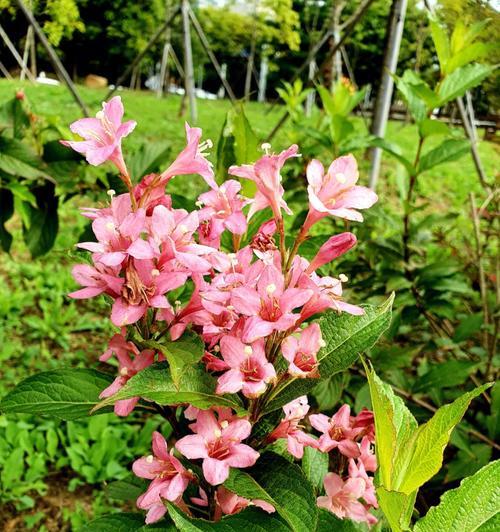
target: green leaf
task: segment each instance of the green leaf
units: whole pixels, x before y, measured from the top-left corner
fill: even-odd
[[[313,389],[311,393],[317,402],[319,410],[323,411],[332,409],[338,402],[346,385],[346,377],[349,375],[345,373],[341,373],[322,379]]]
[[[108,515],[92,520],[79,529],[79,532],[147,532],[151,530],[158,532],[176,532],[177,528],[173,524],[163,520],[152,525],[145,525],[145,518],[144,514],[138,513],[131,513],[123,512]]]
[[[13,237],[5,228],[5,224],[12,216],[14,212],[14,198],[12,192],[6,188],[0,188],[0,246],[5,252],[9,252],[12,243]]]
[[[206,409],[212,406],[223,406],[232,408],[243,414],[244,410],[234,396],[223,396],[215,394],[216,380],[201,366],[186,366],[177,384],[173,380],[166,362],[158,362],[146,368],[134,376],[114,395],[100,402],[96,408],[100,408],[113,404],[117,401],[138,396],[146,400],[155,402],[161,405],[172,405],[182,403],[189,403],[199,408]]]
[[[105,489],[107,495],[113,499],[127,501],[135,501],[140,495],[146,491],[148,484],[144,479],[133,476],[129,478],[112,482],[107,485]]]
[[[440,504],[436,507],[431,508],[424,518],[418,521],[415,526],[415,532],[454,532],[460,530],[471,532],[475,531],[483,524],[500,512],[500,487],[499,483],[500,473],[500,461],[496,460],[484,467],[471,477],[464,479],[458,488],[446,492],[441,498]]]
[[[447,31],[441,25],[437,20],[431,18],[430,22],[431,34],[438,57],[439,62],[441,67],[441,71],[444,72],[446,68],[446,66],[451,54],[450,47],[450,43]]]
[[[388,153],[404,166],[410,176],[415,173],[415,169],[412,163],[402,155],[401,148],[397,145],[382,138],[375,137],[371,141],[370,145],[373,147],[377,147],[380,148]]]
[[[390,525],[393,532],[399,532],[403,530],[407,530],[410,522],[417,493],[417,491],[409,495],[400,492],[387,490],[381,486],[376,489],[378,502],[384,513]]]
[[[28,378],[21,382],[0,401],[0,410],[5,413],[28,413],[53,416],[65,420],[71,420],[89,415],[90,409],[97,404],[100,392],[110,384],[113,379],[109,375],[90,369],[63,369],[39,373]]]
[[[140,147],[133,155],[127,158],[127,164],[129,172],[133,180],[137,181],[147,174],[160,171],[162,166],[166,163],[171,151],[171,147],[163,142],[147,142]]]
[[[419,124],[425,119],[427,112],[427,106],[425,102],[414,88],[414,86],[423,82],[416,73],[410,70],[406,70],[402,77],[395,77],[397,87],[403,96],[410,112],[416,123]]]
[[[463,319],[461,320],[459,324],[456,328],[453,337],[453,341],[457,343],[461,342],[469,338],[474,334],[480,330],[484,322],[483,315],[482,313],[475,313],[477,314],[468,315]]]
[[[491,382],[462,395],[452,403],[439,408],[430,420],[419,427],[412,438],[411,447],[411,453],[407,453],[405,464],[401,464],[397,489],[407,494],[411,494],[438,472],[442,464],[444,450],[449,440],[451,433],[464,414],[472,400],[490,387]]]
[[[302,462],[302,468],[306,477],[317,491],[321,491],[323,488],[323,482],[324,478],[328,472],[329,462],[329,457],[328,453],[325,453],[311,447],[305,447]]]
[[[358,532],[364,530],[354,522],[348,519],[341,519],[332,513],[322,508],[319,511],[319,516],[318,525],[315,532]]]
[[[34,153],[30,150],[26,144],[16,139],[9,139],[0,135],[0,170],[12,176],[21,177],[28,179],[34,179],[43,178],[52,181],[54,180],[43,170],[44,164],[42,160]]]
[[[171,503],[167,503],[169,514],[177,528],[180,532],[209,532],[213,531],[222,532],[269,532],[270,530],[277,532],[289,532],[290,529],[276,513],[272,514],[268,514],[262,510],[254,507],[250,507],[237,514],[223,517],[219,522],[212,522],[202,519],[191,518]]]
[[[178,340],[174,342],[161,341],[163,342],[147,341],[142,343],[147,347],[159,351],[163,354],[168,361],[172,378],[175,384],[178,386],[182,378],[182,374],[186,366],[197,364],[204,354],[204,344],[200,337],[191,332],[187,332]]]
[[[320,350],[318,357],[320,374],[325,378],[348,369],[357,359],[359,354],[371,348],[390,325],[392,306],[394,298],[393,293],[383,304],[377,307],[369,305],[364,305],[365,314],[361,316],[354,316],[344,312],[340,314],[332,311],[322,316],[319,322],[324,342],[326,346]]]
[[[243,497],[251,499],[256,498],[265,500],[274,506],[277,512],[288,524],[292,530],[299,532],[306,530],[314,530],[317,523],[318,514],[315,497],[311,483],[305,477],[300,467],[288,461],[275,453],[269,452],[261,456],[255,466],[245,472],[233,469],[231,475],[224,485],[231,491]]]
[[[439,135],[449,135],[450,131],[449,127],[445,123],[438,120],[437,119],[425,118],[421,123],[419,127],[420,135],[425,138],[432,136]]]
[[[418,167],[418,173],[424,172],[440,164],[447,163],[458,159],[470,151],[470,144],[468,140],[464,139],[445,139],[440,145],[424,154],[421,158]]]
[[[3,104],[0,108],[0,130],[4,128],[11,128],[12,130],[13,137],[17,139],[21,139],[24,137],[25,131],[30,125],[30,119],[24,108],[23,102],[17,98],[14,97]]]
[[[412,390],[415,394],[423,391],[429,391],[434,388],[438,389],[454,387],[464,383],[473,369],[477,364],[476,362],[460,360],[451,360],[431,366],[427,372],[416,379],[413,384]]]
[[[478,85],[495,70],[495,67],[477,63],[473,63],[456,69],[450,74],[445,77],[443,81],[439,85],[438,91],[439,101],[438,106],[442,106],[446,103],[459,97],[464,95],[466,91]]]
[[[319,383],[318,379],[300,378],[290,378],[284,382],[284,384],[276,388],[268,399],[266,406],[263,411],[263,415],[275,411],[299,396],[306,395]]]
[[[449,74],[455,70],[472,62],[477,61],[486,57],[497,48],[497,43],[489,43],[477,42],[461,50],[452,57],[448,62],[446,68],[446,73]]]
[[[58,198],[55,194],[55,187],[53,183],[48,182],[42,186],[32,188],[31,191],[36,199],[36,207],[34,207],[28,202],[23,202],[29,221],[29,226],[23,225],[23,236],[33,258],[40,256],[48,252],[54,244],[58,230]]]

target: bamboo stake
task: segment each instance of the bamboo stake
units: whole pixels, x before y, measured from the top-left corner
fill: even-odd
[[[25,73],[29,80],[34,83],[36,80],[25,66],[21,57],[10,39],[0,24],[0,35],[4,41],[7,47],[10,51],[21,69],[21,71]]]

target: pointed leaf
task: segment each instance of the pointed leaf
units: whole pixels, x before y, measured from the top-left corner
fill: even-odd
[[[328,472],[329,462],[329,457],[328,453],[325,453],[311,447],[304,447],[304,455],[302,461],[302,468],[306,477],[317,491],[321,491],[323,488],[323,482],[324,478]]]
[[[318,525],[315,532],[359,532],[365,530],[365,528],[349,519],[341,519],[332,513],[320,507],[319,512],[319,516]]]
[[[424,154],[421,158],[418,168],[418,173],[424,172],[440,164],[450,162],[458,159],[470,151],[470,144],[468,140],[464,139],[445,139],[440,145]]]
[[[439,86],[438,92],[439,100],[439,106],[442,106],[446,103],[459,97],[464,95],[466,91],[478,85],[495,70],[495,67],[477,63],[473,63],[456,69],[450,74],[446,76]]]
[[[390,525],[393,532],[400,532],[403,530],[407,530],[410,522],[417,493],[417,491],[410,495],[395,491],[390,491],[381,486],[376,489],[377,499],[382,510]]]
[[[100,517],[89,522],[79,529],[79,532],[146,532],[150,531],[163,532],[176,532],[176,528],[173,523],[163,520],[152,525],[145,525],[145,516],[141,513],[132,513],[125,512],[121,513],[110,514]]]
[[[431,18],[430,22],[431,34],[438,57],[439,62],[441,67],[441,71],[444,72],[451,53],[450,50],[450,42],[447,31],[444,28],[437,20]]]

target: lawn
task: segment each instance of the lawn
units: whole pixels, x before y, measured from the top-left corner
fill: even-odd
[[[126,476],[132,457],[147,451],[152,431],[159,425],[158,420],[150,418],[144,427],[134,424],[117,423],[112,415],[72,423],[42,422],[30,416],[10,417],[0,416],[0,528],[17,531],[32,527],[39,530],[79,526],[90,514],[99,515],[121,506],[104,494],[94,496],[91,489],[83,488],[84,482],[97,486]],[[82,302],[70,301],[65,295],[76,287],[70,273],[71,265],[79,260],[73,248],[86,221],[75,213],[77,207],[83,204],[81,197],[65,204],[61,212],[61,226],[54,250],[37,261],[31,260],[20,238],[16,238],[11,256],[3,254],[0,259],[0,337],[3,346],[0,355],[0,396],[28,374],[57,367],[96,366],[97,357],[102,353],[111,329],[105,317],[108,311],[106,304],[98,299]],[[184,118],[179,117],[180,97],[171,95],[161,100],[151,93],[123,91],[121,95],[126,109],[126,118],[138,120],[137,130],[124,142],[125,150],[134,149],[144,143],[162,141],[170,144],[173,156],[184,147],[183,132]],[[436,167],[420,178],[420,190],[431,202],[433,211],[462,210],[461,230],[470,231],[465,205],[469,191],[481,191],[470,156],[459,161]],[[11,97],[16,89],[23,88],[34,112],[41,115],[56,117],[61,124],[67,124],[81,116],[78,108],[65,88],[40,86],[0,80],[0,103]],[[204,137],[217,141],[230,103],[226,101],[198,101],[199,125],[204,131]],[[248,118],[257,135],[264,139],[282,114],[284,108],[277,106],[268,113],[269,106],[251,102],[245,108]],[[402,170],[392,159],[384,156],[379,192],[381,201],[396,206],[397,178]],[[411,159],[416,148],[416,131],[413,126],[405,127],[400,123],[390,122],[387,138],[399,143]],[[493,176],[500,163],[498,145],[481,141],[479,148],[488,175]],[[106,92],[80,87],[81,95],[93,112],[98,110]],[[287,146],[289,132],[285,126],[273,142],[273,148],[277,151]],[[173,183],[173,191],[188,191],[193,196],[204,184]],[[367,162],[359,152],[362,182],[366,183]],[[11,230],[20,233],[20,221],[14,218],[10,223]],[[75,496],[59,501],[69,487]],[[119,442],[116,447],[102,443],[103,436],[109,441]]]

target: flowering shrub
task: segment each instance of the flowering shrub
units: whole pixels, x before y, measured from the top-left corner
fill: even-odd
[[[374,524],[379,503],[395,531],[408,525],[418,487],[438,470],[449,434],[472,398],[485,387],[466,394],[429,422],[436,439],[428,450],[431,464],[419,461],[429,443],[425,425],[419,429],[412,415],[366,365],[374,413],[364,409],[354,416],[346,403],[331,415],[312,411],[306,395],[320,382],[353,365],[359,353],[371,347],[389,324],[391,300],[379,307],[359,306],[344,301],[343,286],[348,280],[341,272],[335,277],[322,275],[320,268],[350,250],[357,240],[350,232],[332,236],[308,259],[300,254],[311,228],[326,215],[361,222],[361,211],[378,201],[374,192],[357,184],[359,170],[352,154],[338,158],[325,170],[317,159],[307,166],[309,211],[297,235],[286,235],[283,213],[292,213],[284,198],[280,172],[288,159],[299,157],[297,145],[274,155],[267,144],[258,162],[229,167],[229,175],[255,182],[256,192],[253,198],[242,197],[240,181],[232,178],[218,185],[206,153],[212,143],[200,142],[201,130],[186,125],[187,146],[163,173],[145,175],[135,186],[122,153],[121,140],[135,128],[135,121],[122,122],[124,111],[119,97],[114,98],[93,118],[78,120],[70,128],[86,140],[62,142],[83,154],[91,165],[113,162],[128,192],[117,196],[112,190],[108,206],[83,209],[83,215],[91,220],[96,241],[80,243],[79,247],[91,252],[91,264],[76,265],[72,271],[81,288],[69,295],[80,300],[104,294],[112,304],[110,318],[119,331],[110,341],[101,361],[116,359],[118,374],[114,380],[109,375],[84,369],[47,372],[27,379],[1,402],[2,411],[51,412],[67,420],[112,406],[118,416],[128,416],[135,408],[163,415],[174,430],[169,442],[159,432],[153,433],[152,454],[137,459],[131,468],[137,477],[148,480],[136,501],[139,509],[146,511],[146,524],[162,521],[181,530],[212,530],[223,524],[225,530],[317,530],[337,527],[339,518]],[[199,197],[195,211],[176,207],[165,189],[174,176],[200,174],[210,189]],[[114,528],[138,529],[137,516],[124,515],[111,521],[89,523],[87,530]],[[373,484],[378,461],[380,482]]]

